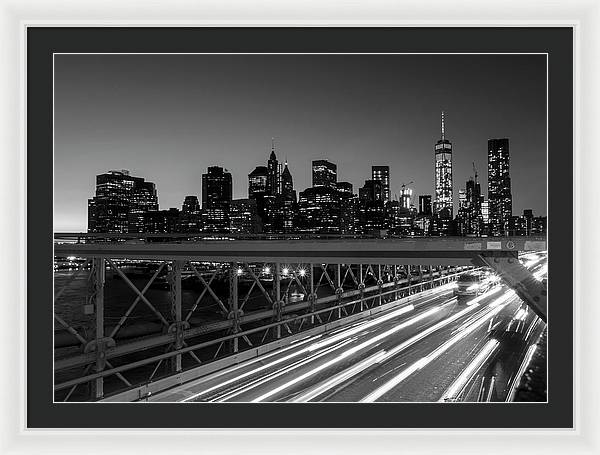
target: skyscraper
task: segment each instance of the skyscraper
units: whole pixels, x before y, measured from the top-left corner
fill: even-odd
[[[337,182],[337,166],[333,163],[326,160],[314,160],[312,163],[312,186],[315,187],[325,186],[326,187],[335,187]]]
[[[293,179],[290,170],[289,170],[287,161],[286,160],[283,171],[281,174],[281,193],[284,200],[289,201],[296,202],[296,192],[293,187]]]
[[[155,184],[139,177],[131,177],[128,170],[115,171],[114,170],[96,176],[96,193],[94,197],[88,200],[88,232],[99,233],[112,233],[145,232],[144,221],[145,214],[150,211],[158,211],[158,201]]]
[[[420,195],[419,198],[419,215],[426,216],[431,216],[432,214],[432,199],[431,195]]]
[[[441,139],[436,142],[435,149],[435,195],[434,214],[441,218],[448,219],[452,219],[453,215],[453,191],[452,168],[452,144],[445,136],[445,126],[444,113],[442,110],[441,119]]]
[[[508,221],[512,215],[512,205],[511,182],[509,168],[509,139],[506,138],[488,140],[488,190],[489,212],[489,234],[493,236],[501,236],[506,234]]]
[[[201,215],[201,211],[199,202],[197,196],[186,196],[182,205],[179,222],[178,231],[185,233],[197,233],[202,230]]]
[[[268,173],[267,178],[267,184],[266,189],[268,195],[273,196],[279,195],[281,191],[280,184],[280,175],[281,173],[280,166],[275,153],[274,139],[272,139],[272,144],[271,151],[269,159],[267,163],[267,169]]]
[[[376,181],[380,181],[382,184],[382,190],[383,202],[386,203],[390,201],[390,171],[389,166],[372,166],[372,180]]]
[[[204,230],[208,232],[224,232],[228,230],[230,224],[229,215],[232,197],[232,177],[230,173],[218,166],[210,166],[206,174],[202,174],[202,206],[204,221]]]
[[[266,166],[257,166],[248,176],[248,197],[254,199],[267,193],[267,182],[269,178],[269,171]]]

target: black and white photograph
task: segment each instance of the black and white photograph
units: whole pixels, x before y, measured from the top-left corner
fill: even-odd
[[[553,383],[546,366],[556,344],[548,350],[547,325],[553,318],[548,302],[553,293],[548,278],[548,54],[539,52],[341,53],[52,53],[53,127],[53,402],[152,403],[429,403],[453,407],[457,403],[546,403]]]

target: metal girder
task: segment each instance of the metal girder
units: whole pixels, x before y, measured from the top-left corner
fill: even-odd
[[[482,254],[479,259],[486,265],[492,268],[508,286],[512,288],[523,301],[545,322],[547,322],[547,291],[546,286],[542,281],[538,281],[528,269],[523,266],[516,255],[509,256],[494,254]]]
[[[547,249],[545,237],[509,237],[493,238],[440,237],[432,238],[312,240],[219,240],[173,243],[125,243],[55,244],[55,255],[74,255],[80,257],[95,257],[164,260],[185,260],[215,262],[255,262],[304,263],[387,264],[407,263],[429,265],[474,265],[480,254],[490,251],[511,253],[519,251],[538,251]]]

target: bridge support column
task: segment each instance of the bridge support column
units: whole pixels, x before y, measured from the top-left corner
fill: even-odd
[[[317,296],[316,295],[314,284],[314,264],[310,263],[309,282],[309,294],[310,308],[310,312],[314,314],[311,315],[311,324],[315,324],[315,318],[314,313],[316,309],[316,304],[315,306]]]
[[[276,321],[279,322],[281,321],[281,288],[280,284],[281,272],[281,265],[278,261],[275,264],[275,271],[273,276],[274,282],[274,294],[276,317]],[[276,326],[276,338],[279,339],[281,338],[281,325]]]
[[[173,349],[177,350],[182,348],[184,335],[183,331],[182,316],[182,270],[184,265],[184,261],[176,260],[172,262],[169,278],[171,291],[171,323],[169,330],[175,334],[175,341],[173,345]],[[182,357],[180,353],[171,359],[171,372],[180,372],[182,369]]]
[[[412,292],[411,285],[411,281],[412,277],[411,272],[411,268],[410,264],[408,264],[406,265],[407,275],[408,293],[409,297],[410,296]]]
[[[363,263],[359,264],[359,281],[360,301],[360,311],[362,312],[364,308],[364,291],[365,287],[363,275]]]
[[[96,346],[96,355],[97,359],[93,369],[97,372],[104,370],[106,360],[106,354],[104,350],[99,348],[101,341],[104,337],[104,296],[105,274],[105,258],[93,258],[93,265],[91,273],[92,277],[92,296],[95,315],[95,339],[92,344]],[[97,399],[102,398],[104,394],[103,383],[103,376],[91,381],[91,391],[92,399]]]
[[[483,254],[479,256],[483,263],[493,269],[509,287],[511,287],[524,302],[545,322],[547,322],[547,291],[546,287],[542,282],[537,280],[529,270],[521,264],[516,253],[513,255],[501,255]]]
[[[336,269],[336,288],[335,292],[337,297],[336,299],[336,303],[338,307],[337,314],[338,312],[338,319],[341,319],[342,315],[341,314],[342,308],[338,305],[341,305],[341,296],[343,292],[343,290],[341,286],[341,264],[338,263]]]
[[[381,306],[382,304],[382,288],[383,282],[382,277],[381,264],[378,264],[378,282],[377,280],[378,288],[378,305]]]
[[[230,311],[229,318],[233,320],[233,325],[232,330],[233,334],[238,333],[239,329],[238,293],[238,271],[239,265],[236,261],[230,264],[229,289],[229,309]],[[239,338],[236,337],[231,340],[231,352],[237,353],[239,349]]]

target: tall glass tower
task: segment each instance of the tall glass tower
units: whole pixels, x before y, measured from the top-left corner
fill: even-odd
[[[507,225],[509,220],[512,215],[512,204],[511,181],[509,169],[509,138],[488,139],[488,189],[489,211],[489,235],[496,236],[501,236],[507,234]]]
[[[441,139],[436,142],[435,149],[435,193],[434,214],[440,218],[449,219],[453,219],[453,194],[452,171],[452,144],[449,140],[445,138],[445,128],[444,113],[442,110],[441,117]]]

